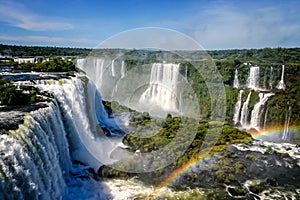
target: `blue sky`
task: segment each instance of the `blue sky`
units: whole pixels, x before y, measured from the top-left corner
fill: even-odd
[[[300,47],[300,0],[272,0],[249,1],[219,0],[157,0],[97,0],[93,1],[81,0],[0,0],[0,43],[6,44],[81,47],[94,47],[102,41],[120,32],[136,28],[149,27],[161,27],[175,30],[185,34],[194,39],[206,49],[260,48],[269,47]]]

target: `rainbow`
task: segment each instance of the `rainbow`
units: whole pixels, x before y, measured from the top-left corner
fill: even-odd
[[[260,136],[274,136],[282,134],[283,130],[284,132],[284,127],[280,126],[270,126],[272,127],[268,127],[263,129],[259,131],[250,131],[250,132],[252,136],[252,137],[256,138]],[[290,132],[295,132],[300,129],[300,126],[293,126],[289,127],[289,132],[292,131]]]
[[[166,187],[172,183],[188,170],[190,168],[202,162],[207,158],[212,156],[215,152],[211,151],[211,149],[207,150],[205,150],[200,153],[197,157],[198,158],[193,158],[188,161],[178,168],[176,169],[167,176],[155,189],[148,199],[152,200],[153,199],[154,199],[161,193],[162,189]],[[282,133],[284,129],[284,127],[272,126],[274,127],[269,127],[258,132],[250,132],[253,137],[255,138],[259,136],[266,135],[277,135]],[[288,127],[290,131],[295,131],[300,130],[300,126],[296,126],[292,127]],[[226,147],[225,145],[224,148]]]
[[[193,158],[188,161],[178,168],[176,169],[168,175],[166,179],[161,182],[150,196],[149,200],[150,199],[155,199],[156,196],[159,195],[159,194],[163,188],[168,186],[169,184],[173,182],[178,178],[187,170],[193,166],[200,163],[201,162],[206,158],[210,157],[213,154],[208,150],[199,154],[198,158]]]

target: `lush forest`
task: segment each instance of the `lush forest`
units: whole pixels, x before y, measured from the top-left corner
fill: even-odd
[[[3,56],[22,57],[43,56],[49,57],[56,56],[70,56],[87,55],[91,50],[92,49],[76,48],[58,47],[54,47],[34,46],[28,46],[8,45],[0,44],[0,54]]]
[[[49,61],[41,61],[43,60],[38,61],[35,63],[27,62],[18,64],[20,63],[12,61],[8,62],[1,62],[0,60],[0,67],[3,66],[12,66],[14,70],[27,70],[39,72],[64,72],[75,71],[77,70],[75,65],[74,62],[68,60],[64,60],[60,57],[57,57],[53,58]]]
[[[300,48],[283,48],[279,47],[277,48],[249,49],[218,50],[198,51],[174,51],[173,53],[178,55],[178,57],[185,57],[190,58],[194,60],[206,59],[210,58],[218,60],[237,60],[251,62],[254,64],[266,64],[275,63],[280,64],[295,63],[300,64]],[[136,50],[131,51],[120,49],[98,49],[78,48],[56,47],[32,46],[26,46],[8,45],[0,44],[0,54],[3,56],[22,57],[41,56],[51,57],[52,56],[85,56],[90,54],[95,55],[107,54],[114,55],[112,54],[128,53],[126,59],[127,60],[133,59],[135,60],[139,59],[139,60],[147,58],[148,59],[154,60],[162,57],[162,51]]]

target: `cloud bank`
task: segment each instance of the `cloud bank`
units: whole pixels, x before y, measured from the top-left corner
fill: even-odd
[[[0,21],[2,21],[8,23],[9,25],[27,30],[34,31],[60,30],[67,30],[75,28],[72,24],[64,22],[62,22],[59,20],[51,18],[44,16],[38,15],[27,10],[23,4],[12,2],[14,1],[0,1]]]

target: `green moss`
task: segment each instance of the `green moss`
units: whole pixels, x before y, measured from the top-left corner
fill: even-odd
[[[251,160],[255,160],[257,158],[255,156],[251,154],[248,154],[244,157],[247,159]]]
[[[249,188],[250,191],[256,194],[258,194],[262,192],[262,191],[266,189],[266,187],[260,184],[254,184],[256,185],[251,185]]]
[[[226,177],[224,182],[228,184],[237,180],[235,175],[234,174],[230,174],[227,176]]]
[[[245,173],[246,171],[246,167],[244,163],[240,161],[239,161],[235,163],[233,167],[234,167],[234,170],[238,173]]]

